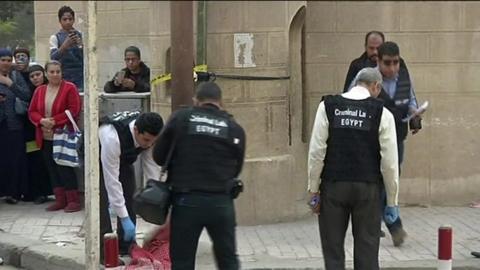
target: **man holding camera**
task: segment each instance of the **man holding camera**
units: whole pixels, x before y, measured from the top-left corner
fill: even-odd
[[[236,251],[235,228],[236,224],[233,200],[241,189],[241,183],[237,178],[241,171],[243,165],[245,152],[245,133],[242,127],[234,120],[232,116],[222,109],[222,96],[220,87],[213,82],[203,82],[197,87],[193,107],[181,109],[173,113],[156,143],[153,150],[153,157],[159,166],[163,166],[168,158],[170,147],[174,147],[168,164],[168,182],[172,188],[171,237],[170,252],[172,263],[172,270],[193,270],[195,266],[195,259],[198,242],[201,232],[205,227],[212,240],[214,252],[218,268],[224,270],[240,270],[239,262]]]
[[[130,46],[125,49],[124,55],[124,59],[126,67],[121,70],[122,71],[117,72],[112,80],[107,82],[104,87],[104,92],[109,93],[115,93],[120,92],[131,91],[139,93],[146,92],[150,92],[150,70],[148,66],[141,60],[141,54],[139,48],[134,46]]]
[[[58,17],[61,27],[60,31],[50,37],[50,59],[59,61],[62,64],[63,78],[75,84],[80,92],[83,92],[83,47],[82,34],[73,27],[75,20],[75,12],[68,6],[62,6],[58,12]]]

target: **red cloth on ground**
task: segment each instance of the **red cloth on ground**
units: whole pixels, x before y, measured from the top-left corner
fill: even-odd
[[[124,269],[129,270],[171,270],[171,263],[169,253],[170,231],[170,225],[168,222],[166,226],[158,231],[153,239],[142,248],[136,245],[132,248],[130,253],[132,260],[130,264]]]

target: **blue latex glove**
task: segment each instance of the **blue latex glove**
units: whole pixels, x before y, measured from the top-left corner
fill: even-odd
[[[392,224],[397,220],[399,215],[399,211],[398,206],[393,206],[395,207],[390,206],[386,206],[384,212],[384,220],[388,225]]]
[[[135,225],[129,217],[124,217],[126,218],[121,218],[121,221],[122,227],[124,231],[124,241],[129,242],[133,241],[135,238],[136,229]]]

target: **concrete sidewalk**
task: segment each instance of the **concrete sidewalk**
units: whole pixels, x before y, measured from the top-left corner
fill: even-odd
[[[14,266],[36,270],[83,269],[84,259],[84,234],[81,229],[85,213],[44,212],[45,205],[39,206],[23,202],[13,206],[0,202],[0,229],[5,232],[0,232],[0,257]],[[473,258],[469,253],[473,250],[480,251],[480,210],[464,207],[439,207],[427,208],[412,207],[400,209],[405,228],[409,235],[404,245],[399,248],[393,247],[390,236],[381,240],[380,257],[382,269],[436,269],[437,239],[437,231],[439,226],[446,224],[452,225],[454,230],[454,269],[480,269],[480,259]],[[237,227],[238,243],[238,253],[242,262],[242,269],[323,269],[323,261],[316,218],[312,216],[293,222],[254,226],[241,226]],[[211,253],[211,244],[207,234],[202,234],[198,250],[197,269],[215,269]],[[346,261],[352,269],[353,250],[351,233],[346,240]],[[140,220],[136,239],[141,243],[145,232],[153,226]]]

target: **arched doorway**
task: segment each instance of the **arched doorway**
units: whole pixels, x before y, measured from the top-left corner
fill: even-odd
[[[290,82],[288,94],[288,108],[289,124],[288,129],[290,152],[294,159],[294,164],[292,173],[292,177],[299,180],[294,186],[295,190],[295,195],[296,201],[300,204],[303,204],[306,192],[307,174],[307,144],[308,140],[307,136],[308,132],[306,113],[305,74],[305,28],[306,6],[301,6],[294,15],[290,24],[289,31],[289,64]]]

